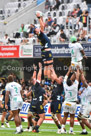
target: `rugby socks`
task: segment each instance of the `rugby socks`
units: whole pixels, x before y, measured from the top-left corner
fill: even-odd
[[[1,125],[4,125],[4,123],[1,123]]]
[[[28,130],[30,127],[27,127]]]
[[[70,131],[73,131],[73,127],[70,127]]]
[[[35,128],[36,132],[38,130],[40,126],[38,125],[36,125]]]
[[[30,124],[31,128],[33,125],[31,122]]]
[[[21,127],[19,125],[17,128],[16,126],[16,131],[19,132],[21,131]]]
[[[57,125],[59,130],[60,128],[61,130],[61,126],[59,125]]]
[[[21,124],[20,127],[22,129],[23,129]]]
[[[62,129],[65,129],[65,125],[62,125]]]
[[[83,133],[87,132],[86,129],[83,129],[82,132],[85,132]]]

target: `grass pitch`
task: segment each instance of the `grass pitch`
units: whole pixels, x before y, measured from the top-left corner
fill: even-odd
[[[25,132],[21,133],[23,134],[18,134],[16,135],[25,136],[60,136],[58,135],[65,136],[70,136],[72,135],[68,133],[69,131],[70,126],[68,125],[66,125],[67,134],[57,134],[56,131],[57,133],[57,128],[55,124],[42,124],[42,125],[39,130],[41,131],[39,133]],[[15,134],[13,134],[15,130],[15,125],[13,121],[12,122],[11,120],[10,125],[12,127],[8,128],[7,127],[3,129],[3,128],[0,127],[0,136],[15,136]],[[80,134],[82,130],[80,126],[75,125],[74,128],[75,136],[82,136],[78,134]],[[21,124],[23,125],[23,129],[27,128],[27,124],[28,123],[24,122]],[[91,136],[91,130],[87,128],[86,128],[88,132],[88,135],[86,136]]]

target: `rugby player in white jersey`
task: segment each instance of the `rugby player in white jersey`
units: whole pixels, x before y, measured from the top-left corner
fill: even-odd
[[[68,79],[69,75],[71,71],[71,69],[70,67],[64,79],[63,85],[64,87],[65,96],[65,100],[63,104],[63,106],[64,116],[62,122],[62,126],[61,133],[66,133],[65,126],[68,115],[70,114],[70,127],[69,134],[76,134],[73,132],[74,120],[76,109],[77,95],[78,91],[79,79],[79,70],[77,67],[77,71],[74,79],[74,83],[71,79]]]
[[[78,120],[82,128],[82,130],[81,134],[85,135],[88,134],[88,133],[85,128],[85,124],[90,130],[91,128],[91,123],[88,122],[89,116],[90,118],[91,106],[91,86],[88,84],[87,83],[85,79],[83,72],[81,75],[81,80],[83,84],[83,85],[85,88],[85,89],[81,95],[81,106],[80,111],[78,116]]]
[[[69,48],[70,48],[71,56],[71,65],[74,71],[77,65],[79,65],[80,69],[84,68],[82,66],[82,62],[83,58],[87,59],[87,56],[86,56],[82,46],[78,41],[77,43],[77,38],[74,36],[73,35],[70,39]]]
[[[7,104],[10,96],[10,104],[11,110],[13,113],[15,123],[16,127],[16,130],[15,134],[18,134],[23,132],[21,123],[21,119],[19,115],[20,110],[22,107],[23,102],[22,99],[21,95],[22,91],[20,90],[22,90],[21,85],[15,82],[14,83],[14,79],[12,75],[9,75],[8,78],[8,82],[6,86],[6,90],[5,101],[5,108],[8,109],[8,105]]]

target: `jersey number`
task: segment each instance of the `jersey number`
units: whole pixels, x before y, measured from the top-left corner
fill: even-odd
[[[60,96],[57,96],[57,100],[60,100]]]
[[[71,98],[72,96],[72,92],[68,92],[70,96]]]
[[[42,96],[40,96],[39,99],[39,101],[42,101]]]
[[[71,51],[71,54],[74,54],[73,48]]]
[[[18,93],[18,88],[16,87],[14,87],[15,92]]]

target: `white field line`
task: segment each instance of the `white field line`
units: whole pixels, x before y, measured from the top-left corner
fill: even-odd
[[[40,129],[40,134],[41,132],[41,131],[48,132],[56,132],[58,130],[54,129],[53,130],[51,129]],[[10,131],[11,130],[15,130],[15,128],[0,128],[0,130],[6,130]],[[79,132],[80,133],[82,131],[73,131],[75,132]],[[91,133],[91,131],[88,131],[88,133]],[[8,132],[4,132],[2,133],[6,133]],[[69,130],[66,131],[69,132]],[[0,133],[1,133],[1,132],[0,131]]]

